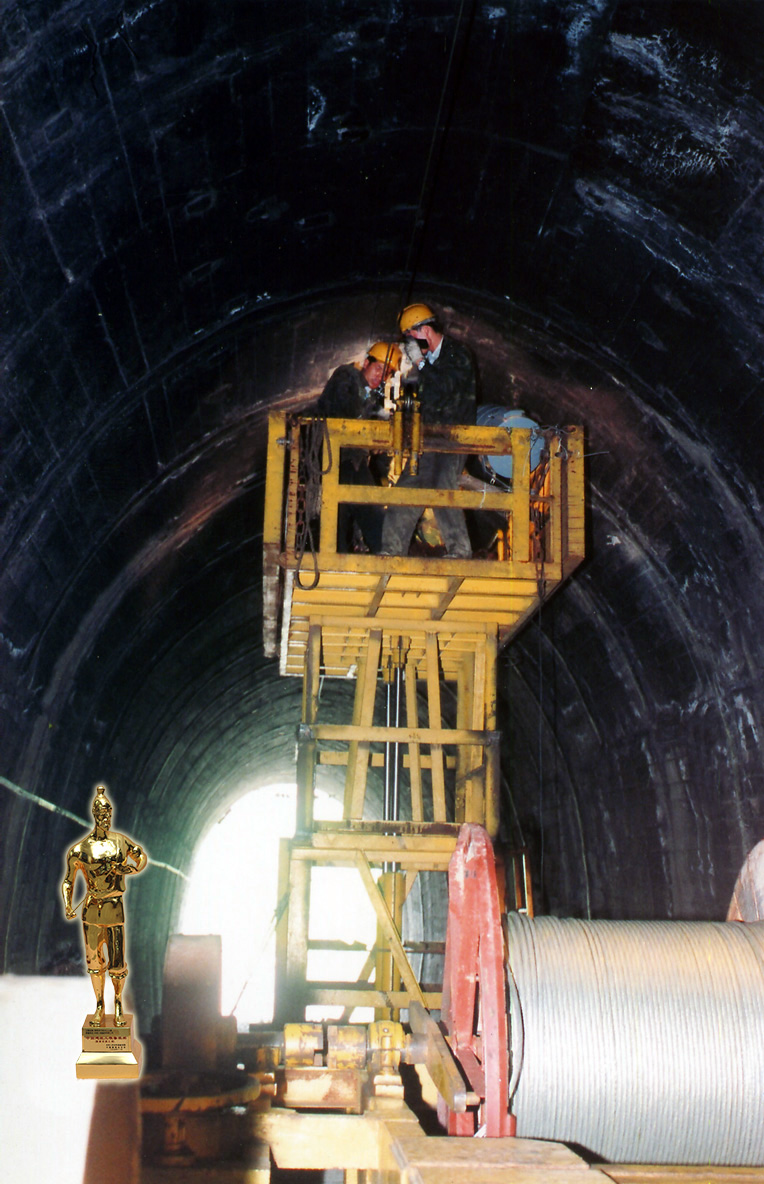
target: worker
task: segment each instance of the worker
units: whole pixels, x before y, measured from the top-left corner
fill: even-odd
[[[324,417],[347,418],[377,418],[381,410],[385,383],[388,377],[400,369],[402,358],[401,349],[394,343],[376,342],[368,351],[362,364],[346,363],[338,367],[329,378],[317,403],[317,413]]]
[[[122,897],[125,890],[125,875],[138,873],[146,867],[147,856],[130,838],[111,830],[112,807],[106,795],[106,787],[100,783],[96,787],[92,810],[95,824],[93,831],[73,846],[67,854],[65,878],[62,887],[66,920],[75,920],[76,912],[72,907],[73,886],[78,872],[82,872],[86,885],[82,916],[87,970],[90,975],[96,999],[96,1009],[90,1021],[91,1026],[101,1026],[103,1019],[105,975],[107,966],[115,994],[114,1021],[117,1026],[125,1025],[122,1009],[122,991],[128,971],[125,959],[125,921]]]
[[[443,332],[433,310],[423,303],[408,305],[399,316],[399,324],[404,340],[404,348],[413,368],[403,385],[415,380],[422,418],[425,424],[446,423],[473,424],[475,420],[477,375],[474,360],[468,348]],[[418,472],[413,474],[408,461],[397,484],[406,488],[456,489],[465,461],[465,455],[424,452],[419,458]],[[420,507],[399,506],[388,511],[383,523],[381,549],[383,554],[407,554],[412,536],[422,512]],[[447,557],[469,558],[472,552],[463,510],[438,507],[433,510]]]
[[[338,367],[331,375],[316,405],[317,414],[327,418],[378,418],[384,416],[384,386],[388,378],[400,369],[402,358],[401,350],[395,343],[375,342],[368,351],[362,364],[346,363]],[[356,550],[376,552],[380,550],[383,513],[381,507],[341,503],[338,512],[338,551]],[[341,484],[358,485],[377,485],[370,468],[368,454],[358,449],[344,449],[340,460],[339,479]]]

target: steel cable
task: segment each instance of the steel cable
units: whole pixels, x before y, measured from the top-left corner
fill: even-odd
[[[312,590],[318,585],[320,574],[313,531],[313,523],[320,515],[322,490],[321,477],[330,471],[333,464],[331,442],[325,418],[316,418],[303,423],[298,435],[300,452],[299,471],[299,490],[302,496],[302,514],[298,516],[295,544],[296,559],[295,580],[300,590]],[[302,584],[301,571],[305,551],[309,546],[314,570],[311,584]],[[322,466],[322,453],[324,441],[326,445],[326,461]]]
[[[513,1098],[518,1135],[574,1143],[600,1159],[615,1162],[764,1165],[764,1124],[761,1120],[761,1099],[764,1092],[764,923],[584,921],[510,914],[507,920]]]

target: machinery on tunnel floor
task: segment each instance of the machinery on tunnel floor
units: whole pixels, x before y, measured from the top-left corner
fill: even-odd
[[[284,674],[303,677],[302,715],[297,738],[298,809],[295,837],[282,843],[277,939],[277,1013],[273,1026],[237,1034],[220,1018],[214,954],[194,954],[186,938],[167,956],[163,1071],[146,1084],[144,1103],[149,1184],[172,1179],[268,1180],[271,1169],[341,1169],[347,1181],[386,1184],[402,1181],[546,1181],[662,1179],[659,1169],[608,1165],[610,1159],[716,1164],[712,1178],[761,1178],[762,1130],[751,1109],[761,1095],[764,940],[760,928],[717,925],[682,931],[647,926],[628,935],[614,923],[589,923],[578,939],[591,954],[559,958],[561,939],[551,917],[535,921],[524,853],[493,851],[499,824],[496,670],[497,652],[581,561],[584,553],[583,435],[579,427],[538,437],[530,427],[410,427],[390,422],[270,416],[264,538],[265,644]],[[459,507],[497,522],[491,546],[471,560],[343,553],[337,545],[338,508],[347,503]],[[378,937],[356,982],[309,979],[311,868],[352,867],[375,912]],[[501,490],[471,479],[459,491],[342,485],[338,479],[340,451],[357,448],[401,458],[411,447],[489,456],[512,475]],[[405,906],[419,875],[449,877],[446,934],[408,935]],[[693,1061],[701,1080],[686,1127],[710,1129],[713,1137],[673,1137],[671,1069],[693,1029],[700,1034]],[[345,769],[343,815],[339,823],[318,822],[312,813],[317,769],[321,764]],[[659,1065],[657,1092],[638,1110],[646,1072],[631,1049],[608,1043],[608,1034],[644,1024],[645,1056]],[[332,680],[354,680],[352,717],[346,724],[320,722]],[[581,1119],[588,1106],[623,1128],[616,1140],[593,1132]],[[633,985],[646,959],[648,979],[677,1002],[667,1009]],[[425,982],[415,968],[424,953],[443,962],[441,981]],[[208,987],[195,997],[195,975],[181,972],[186,957],[199,958]],[[337,1022],[306,1021],[307,1007],[342,1006]],[[380,768],[386,781],[381,810],[370,793],[370,778]],[[713,1010],[726,991],[743,1000],[737,1011]],[[443,711],[442,685],[455,687],[453,715]],[[357,1007],[374,1008],[373,1023],[352,1023]],[[600,1165],[594,1166],[563,1144],[583,1146]],[[670,1178],[697,1181],[691,1169],[677,1167]],[[713,1088],[702,1061],[712,1051]],[[724,967],[715,980],[703,961]]]

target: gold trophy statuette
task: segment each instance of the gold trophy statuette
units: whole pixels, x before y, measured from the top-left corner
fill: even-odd
[[[140,1073],[141,1047],[132,1035],[132,1016],[122,1011],[122,991],[128,971],[125,956],[125,920],[123,900],[126,876],[139,873],[146,867],[147,857],[140,847],[126,836],[111,830],[112,807],[106,795],[106,787],[100,783],[96,787],[92,810],[95,824],[92,832],[80,839],[68,852],[62,890],[67,920],[76,920],[76,909],[72,908],[73,887],[78,872],[82,872],[86,885],[82,916],[87,969],[91,978],[96,1000],[95,1012],[87,1016],[82,1031],[82,1054],[77,1060],[76,1073],[79,1078],[137,1078]],[[104,1014],[104,992],[107,969],[114,988],[114,1014]]]

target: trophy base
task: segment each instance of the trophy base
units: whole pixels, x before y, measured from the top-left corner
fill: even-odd
[[[142,1053],[141,1045],[132,1034],[133,1014],[123,1014],[124,1024],[119,1026],[115,1025],[113,1013],[104,1015],[101,1026],[90,1026],[94,1017],[93,1013],[88,1015],[82,1029],[82,1052],[76,1063],[76,1078],[107,1080],[125,1080],[136,1079],[140,1076]]]

